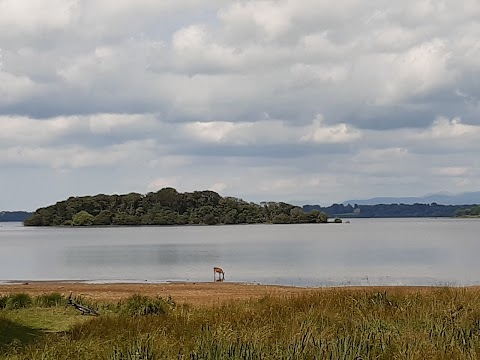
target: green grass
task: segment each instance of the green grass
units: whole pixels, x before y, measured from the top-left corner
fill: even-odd
[[[33,341],[42,334],[40,331],[29,326],[22,325],[0,315],[0,352],[7,350],[14,351],[19,347],[25,346],[27,344]]]
[[[28,308],[15,310],[5,312],[4,317],[19,324],[25,325],[38,330],[52,332],[68,331],[75,323],[87,321],[90,319],[86,316],[80,317],[77,311],[72,308],[59,307],[47,308],[32,307]]]
[[[473,359],[480,357],[480,291],[475,289],[435,288],[424,290],[393,288],[385,291],[372,288],[363,290],[345,289],[331,289],[283,298],[267,297],[257,300],[229,303],[213,307],[192,308],[187,306],[175,306],[169,299],[148,298],[138,295],[120,303],[100,306],[101,317],[82,316],[73,309],[62,306],[41,309],[34,301],[32,307],[12,310],[0,309],[0,354],[11,359],[258,359]]]

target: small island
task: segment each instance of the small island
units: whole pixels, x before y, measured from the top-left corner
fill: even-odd
[[[23,223],[27,226],[94,226],[125,225],[129,226],[148,225],[181,225],[256,224],[265,223],[278,224],[329,223],[327,213],[316,210],[304,211],[301,207],[281,202],[263,202],[258,204],[233,197],[223,197],[212,191],[199,191],[180,193],[174,188],[168,187],[155,192],[151,192],[145,195],[137,193],[132,193],[121,195],[106,195],[102,194],[91,196],[73,197],[50,206],[38,209]],[[341,219],[336,219],[332,223],[341,223]]]

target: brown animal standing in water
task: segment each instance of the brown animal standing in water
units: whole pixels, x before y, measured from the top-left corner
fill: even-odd
[[[214,272],[214,281],[224,281],[225,274],[223,270],[222,269],[218,267],[215,267],[213,268]],[[218,279],[217,279],[216,275],[217,273],[219,274]]]

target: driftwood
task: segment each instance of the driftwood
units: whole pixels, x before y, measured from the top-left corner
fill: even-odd
[[[67,305],[70,305],[74,307],[84,315],[87,314],[87,315],[91,315],[98,316],[99,314],[98,312],[93,309],[90,308],[80,304],[73,302],[72,297],[72,292],[70,292],[67,303]]]

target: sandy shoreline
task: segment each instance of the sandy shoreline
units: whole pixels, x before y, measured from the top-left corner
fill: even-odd
[[[171,296],[179,303],[186,303],[194,305],[208,305],[233,300],[244,300],[252,298],[259,298],[267,295],[278,296],[288,296],[314,290],[309,288],[290,287],[286,286],[264,285],[218,282],[188,283],[119,283],[95,284],[76,281],[37,281],[25,283],[8,283],[0,284],[0,296],[16,293],[27,293],[34,296],[46,293],[57,292],[66,295],[71,291],[75,295],[99,301],[117,301],[128,297],[134,294],[140,294],[150,296],[160,296],[164,297]]]
[[[83,297],[102,302],[117,301],[128,297],[134,294],[140,294],[150,296],[172,296],[177,303],[187,303],[193,305],[211,305],[233,300],[243,300],[268,296],[287,296],[318,291],[338,291],[339,288],[313,288],[283,286],[219,282],[175,283],[121,283],[95,284],[76,281],[37,281],[25,283],[8,283],[0,284],[0,296],[17,293],[26,293],[34,296],[42,294],[56,292],[67,295],[72,291],[74,295]],[[428,292],[439,288],[424,286],[395,286],[391,287],[379,286],[362,287],[356,286],[354,287],[343,287],[339,289],[346,291],[362,290],[375,292],[379,291],[400,292]],[[468,291],[480,292],[480,287],[476,286],[465,287]]]

